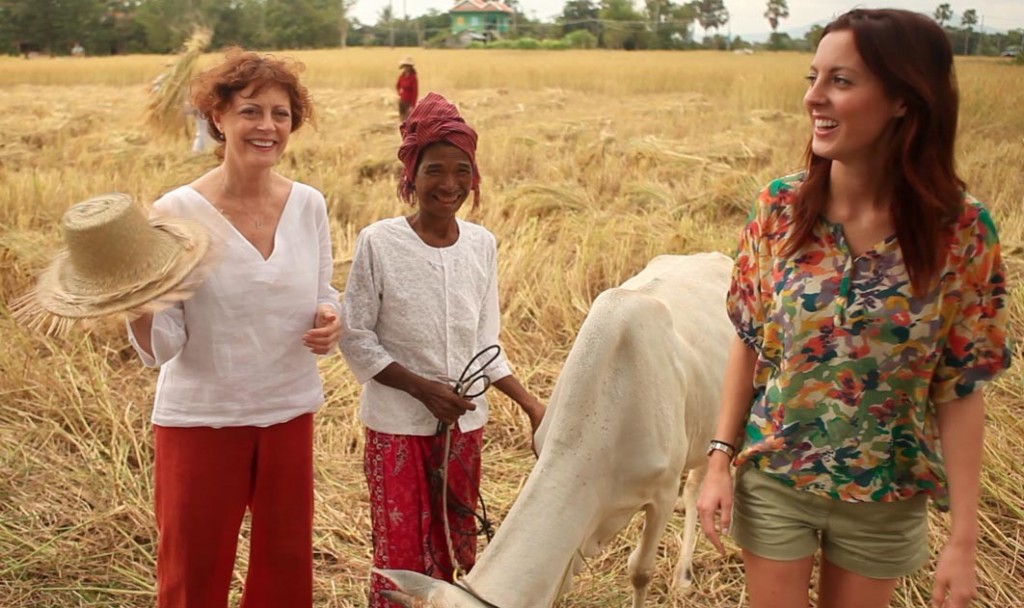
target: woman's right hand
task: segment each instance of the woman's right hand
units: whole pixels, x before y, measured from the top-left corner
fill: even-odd
[[[451,386],[444,383],[424,379],[416,388],[413,396],[422,402],[435,417],[442,422],[449,425],[455,424],[460,416],[469,411],[475,410],[476,406],[470,401],[456,395]]]
[[[702,528],[706,536],[723,556],[726,552],[721,539],[721,535],[727,535],[731,522],[733,503],[733,483],[729,465],[728,458],[725,454],[715,451],[710,457],[709,469],[702,483],[697,503],[697,508]],[[725,462],[716,462],[720,460]]]

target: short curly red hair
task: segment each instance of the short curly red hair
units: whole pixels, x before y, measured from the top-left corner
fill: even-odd
[[[299,73],[306,69],[303,63],[294,60],[280,59],[235,47],[227,49],[224,61],[198,74],[191,82],[190,103],[202,116],[208,117],[224,112],[232,102],[237,93],[255,84],[255,93],[269,86],[282,88],[289,96],[293,133],[306,122],[313,122],[313,102],[308,90],[299,80]],[[214,139],[223,144],[224,137],[210,120],[209,130]]]

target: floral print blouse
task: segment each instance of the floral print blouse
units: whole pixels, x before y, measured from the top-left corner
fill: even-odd
[[[739,243],[728,300],[728,313],[743,341],[758,352],[754,381],[755,395],[737,465],[747,463],[793,487],[837,500],[883,502],[905,499],[926,491],[942,509],[948,506],[944,469],[939,449],[936,404],[966,396],[1009,366],[1010,356],[1006,335],[1007,289],[996,228],[984,206],[966,194],[939,280],[924,297],[914,296],[896,237],[891,236],[857,258],[851,254],[840,227],[821,219],[810,241],[794,257],[779,257],[793,223],[793,204],[802,174],[776,180],[762,191]]]

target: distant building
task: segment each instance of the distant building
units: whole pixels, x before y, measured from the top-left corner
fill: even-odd
[[[479,39],[478,36],[488,40],[502,38],[511,30],[514,17],[514,10],[505,4],[494,0],[457,0],[455,6],[450,10],[452,34],[460,39]]]

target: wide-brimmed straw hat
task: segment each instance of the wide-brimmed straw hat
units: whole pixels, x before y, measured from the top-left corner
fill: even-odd
[[[95,197],[70,207],[61,218],[61,227],[66,246],[40,276],[35,289],[12,305],[12,316],[34,328],[58,334],[76,321],[120,313],[137,313],[158,310],[188,297],[201,279],[210,249],[211,239],[201,224],[181,218],[158,215],[148,220],[127,194],[111,193]]]
[[[405,56],[399,63],[399,68],[406,66],[415,67],[415,65],[412,56]]]

